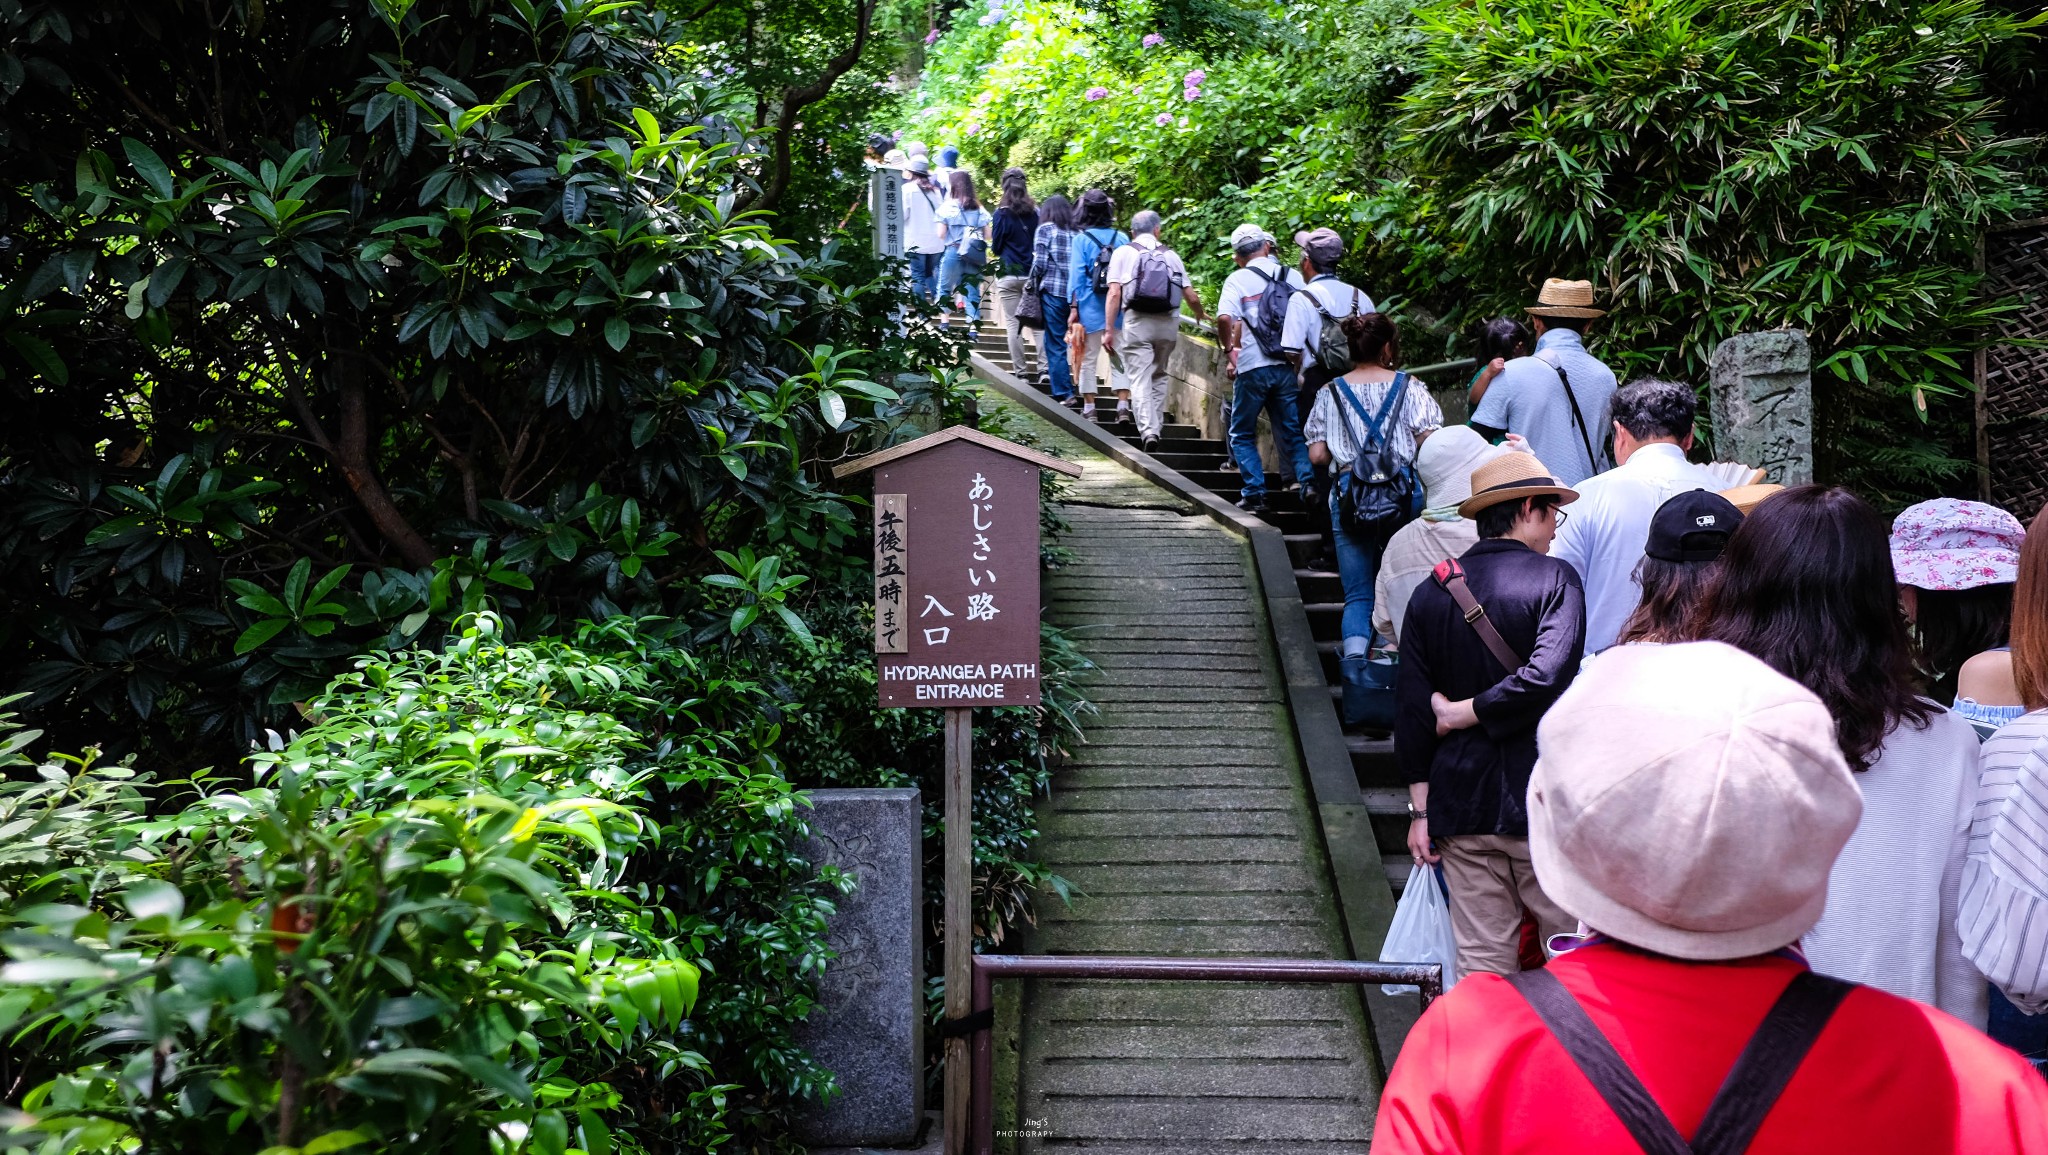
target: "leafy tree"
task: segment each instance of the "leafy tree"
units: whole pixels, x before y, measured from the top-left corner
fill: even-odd
[[[1702,382],[1713,346],[1732,333],[1791,324],[1814,338],[1823,471],[1885,497],[1900,497],[1959,476],[1967,406],[1933,404],[1969,393],[1968,355],[1999,304],[1982,299],[1971,264],[1981,229],[2041,202],[2024,173],[2040,142],[2002,135],[1983,76],[1988,53],[2021,37],[2029,24],[1970,0],[1792,3],[1785,0],[1530,3],[1486,1],[1425,7],[1421,79],[1405,98],[1396,155],[1409,226],[1434,241],[1435,268],[1411,264],[1411,291],[1428,299],[1455,292],[1469,310],[1512,307],[1545,275],[1593,276],[1615,309],[1605,346],[1632,366]]]
[[[458,616],[491,603],[527,635],[577,616],[663,611],[691,599],[712,547],[746,541],[831,552],[852,533],[846,508],[819,483],[815,460],[882,428],[905,353],[888,290],[859,286],[827,250],[807,259],[737,209],[758,159],[739,120],[745,89],[675,67],[699,50],[672,16],[636,0],[326,0],[297,5],[196,0],[160,7],[0,0],[0,228],[0,371],[10,419],[0,437],[0,579],[14,608],[0,678],[31,690],[42,716],[115,719],[140,737],[203,759],[243,744],[359,646],[434,637]]]

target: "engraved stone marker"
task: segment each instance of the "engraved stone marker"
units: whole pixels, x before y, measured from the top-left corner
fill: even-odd
[[[1811,356],[1807,335],[1797,329],[1740,334],[1723,341],[1713,353],[1711,373],[1711,409],[1714,422],[1717,459],[1737,461],[1765,470],[1768,482],[1790,486],[1813,480]]]
[[[821,979],[819,1005],[797,1030],[798,1042],[836,1076],[840,1090],[829,1104],[809,1106],[798,1114],[797,1137],[810,1145],[891,1146],[913,1142],[923,1120],[922,861],[920,792],[915,789],[821,789],[808,792],[813,802],[808,856],[816,863],[833,865],[855,876],[856,891],[839,899],[826,938],[836,954]]]

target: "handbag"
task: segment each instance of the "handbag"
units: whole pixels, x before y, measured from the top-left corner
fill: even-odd
[[[1340,714],[1344,727],[1390,730],[1394,727],[1396,677],[1398,670],[1398,655],[1383,650],[1377,657],[1370,654],[1341,658],[1339,664],[1342,693]]]
[[[1037,284],[1035,281],[1027,285],[1016,310],[1018,322],[1024,328],[1043,330],[1046,326],[1043,308],[1043,300]]]

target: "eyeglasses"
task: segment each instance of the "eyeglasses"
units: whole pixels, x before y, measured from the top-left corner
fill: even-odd
[[[1566,522],[1568,515],[1563,508],[1557,505],[1548,507],[1555,517],[1555,525],[1560,526]]]

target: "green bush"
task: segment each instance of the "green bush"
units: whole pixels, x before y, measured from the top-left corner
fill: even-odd
[[[8,1085],[25,1086],[10,1146],[47,1136],[50,1151],[219,1150],[531,1152],[713,1150],[732,1142],[773,1142],[778,1103],[825,1090],[829,1078],[788,1042],[788,1024],[807,1012],[835,873],[818,880],[793,848],[805,830],[792,787],[732,738],[658,727],[689,708],[640,693],[657,685],[639,665],[557,644],[507,647],[487,614],[444,652],[373,655],[310,704],[311,727],[251,757],[252,787],[205,779],[163,783],[88,759],[52,762],[0,788],[0,813],[28,829],[0,860],[8,965],[0,971],[0,1022],[10,1030]]]

